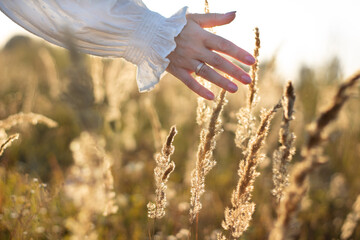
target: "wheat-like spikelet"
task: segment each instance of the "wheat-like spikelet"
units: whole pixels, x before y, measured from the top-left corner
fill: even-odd
[[[346,240],[350,238],[354,231],[360,219],[360,195],[358,195],[356,200],[353,205],[352,210],[347,216],[345,221],[342,227],[341,232],[341,240]]]
[[[257,27],[254,29],[255,35],[255,46],[254,50],[255,64],[251,66],[251,71],[250,73],[252,80],[248,87],[247,106],[240,108],[240,109],[236,116],[237,116],[238,121],[235,140],[236,146],[240,148],[244,153],[245,156],[246,154],[249,139],[255,134],[256,128],[256,119],[253,115],[253,110],[256,105],[259,101],[257,84],[258,80],[258,61],[260,45],[259,29]]]
[[[27,123],[35,125],[40,124],[45,124],[47,127],[52,128],[57,127],[58,124],[54,121],[42,115],[33,113],[23,113],[21,112],[10,116],[6,119],[2,120],[0,120],[0,129],[8,130],[17,125]]]
[[[2,156],[3,152],[4,154],[5,149],[12,145],[13,142],[19,138],[19,134],[14,134],[10,136],[4,141],[6,142],[1,143],[0,148],[0,156]]]
[[[227,238],[222,234],[221,233],[217,234],[216,238],[217,236],[216,240],[227,240]]]
[[[165,216],[165,210],[167,203],[166,193],[167,185],[166,185],[170,175],[175,169],[175,162],[170,160],[170,156],[174,153],[175,148],[172,144],[177,131],[175,126],[172,126],[168,136],[161,150],[161,152],[156,155],[155,158],[157,166],[154,170],[154,174],[156,189],[155,194],[156,192],[156,199],[155,203],[151,202],[147,203],[148,213],[148,218],[155,218],[159,219]]]
[[[209,120],[211,113],[211,107],[207,104],[205,99],[201,97],[198,97],[197,102],[198,103],[196,121],[199,126],[204,127]],[[212,85],[210,81],[207,81],[200,77],[201,76],[196,76],[196,81],[197,81],[201,84],[208,89],[211,89]],[[210,13],[209,5],[207,0],[205,0],[204,6],[204,12],[206,13]],[[214,28],[208,28],[208,32],[215,33],[213,29]]]
[[[70,148],[73,154],[74,164],[71,168],[66,178],[64,189],[66,194],[80,210],[75,219],[71,218],[67,219],[65,224],[72,234],[72,239],[97,239],[97,234],[92,223],[92,219],[95,214],[101,214],[106,215],[114,213],[118,210],[115,204],[115,195],[111,170],[113,162],[112,158],[105,152],[105,143],[104,139],[96,135],[87,132],[83,132],[78,139],[76,139],[71,143]]]
[[[240,161],[238,170],[239,180],[235,190],[233,190],[231,201],[233,207],[225,209],[225,218],[222,225],[225,230],[229,230],[234,238],[239,238],[248,227],[253,213],[255,209],[255,204],[251,200],[251,194],[253,190],[253,186],[255,179],[259,174],[256,170],[257,165],[262,161],[264,157],[260,152],[265,142],[267,136],[271,121],[277,110],[282,105],[278,104],[271,109],[266,111],[262,111],[260,124],[256,133],[249,141],[248,150],[244,160]]]
[[[202,127],[206,126],[205,125],[209,120],[211,113],[211,109],[206,103],[204,98],[198,96],[197,101],[196,120],[197,124]],[[204,86],[207,83],[204,81],[199,77],[196,77],[197,81],[201,82],[202,81]]]
[[[254,105],[258,102],[258,95],[257,97],[258,89],[257,85],[258,79],[258,68],[259,70],[258,61],[260,45],[260,43],[259,30],[257,26],[254,30],[255,34],[255,45],[254,54],[253,54],[256,61],[255,62],[251,67],[251,71],[250,73],[252,80],[250,84],[249,85],[249,90],[248,105],[249,109],[252,109]]]
[[[331,106],[321,114],[317,121],[309,126],[309,139],[302,151],[303,161],[294,166],[290,179],[290,185],[286,188],[284,197],[278,208],[278,216],[273,229],[270,234],[269,239],[274,240],[279,240],[290,238],[293,233],[293,229],[291,229],[291,225],[295,220],[295,215],[300,207],[300,203],[304,196],[307,190],[307,179],[311,172],[318,166],[325,162],[321,156],[322,151],[321,144],[325,138],[323,131],[326,126],[336,118],[341,108],[348,98],[349,97],[346,93],[346,90],[352,87],[357,82],[360,77],[360,72],[357,72],[340,86]]]
[[[273,176],[274,188],[272,192],[276,198],[278,203],[282,199],[284,190],[288,186],[289,182],[288,165],[292,158],[295,153],[295,149],[294,145],[296,137],[294,133],[289,130],[290,122],[293,118],[294,107],[295,99],[295,94],[293,86],[291,82],[288,82],[283,94],[282,101],[283,115],[281,127],[279,134],[279,141],[281,145],[274,153],[273,158]]]
[[[193,222],[198,214],[202,207],[200,200],[201,196],[205,191],[205,178],[209,171],[216,165],[216,161],[213,158],[213,150],[215,149],[216,141],[217,136],[222,132],[222,127],[221,129],[222,122],[220,117],[224,106],[227,102],[226,97],[226,91],[222,90],[213,109],[207,128],[202,128],[200,135],[200,143],[198,148],[196,166],[191,175],[191,195],[190,206],[191,204],[190,213],[190,221]]]

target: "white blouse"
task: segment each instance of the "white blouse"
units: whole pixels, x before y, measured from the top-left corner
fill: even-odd
[[[166,18],[155,12],[150,11],[141,0],[0,0],[0,10],[22,27],[40,37],[54,44],[64,47],[64,33],[70,30],[74,35],[78,49],[85,53],[99,56],[122,57],[138,66],[137,75],[137,83],[140,92],[151,90],[159,82],[160,76],[168,66],[169,60],[165,57],[176,48],[174,39],[181,31],[186,23],[187,6],[183,8],[170,18]]]

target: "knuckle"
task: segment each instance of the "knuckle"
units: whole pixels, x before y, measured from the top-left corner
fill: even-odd
[[[212,65],[215,67],[218,67],[224,64],[224,59],[219,55],[215,54],[213,57],[212,61]]]
[[[208,76],[210,72],[210,68],[208,66],[204,65],[204,66],[200,68],[199,72],[198,72],[200,76],[204,76],[204,77]]]
[[[235,77],[236,79],[240,79],[242,75],[241,70],[240,72],[237,68],[233,67],[232,67],[228,73],[229,75]]]
[[[194,92],[199,93],[200,93],[201,87],[199,84],[193,84],[191,88]]]
[[[220,14],[215,13],[212,15],[213,19],[212,20],[217,22],[218,21],[220,20]]]
[[[231,47],[231,43],[228,41],[224,39],[221,39],[218,44],[218,46],[219,50],[225,52],[229,51]]]

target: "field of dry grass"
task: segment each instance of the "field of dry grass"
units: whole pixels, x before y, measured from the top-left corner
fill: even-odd
[[[276,68],[276,56],[266,62],[260,62],[249,70],[256,81],[250,86],[240,86],[236,95],[220,91],[215,102],[199,99],[178,81],[168,74],[154,90],[148,93],[138,94],[135,82],[135,67],[121,59],[103,59],[81,55],[74,51],[68,51],[23,37],[16,37],[9,41],[0,54],[0,239],[206,239],[360,239],[360,146],[359,75],[343,76],[340,62],[335,58],[325,62],[322,68],[303,67],[292,83],[280,78]]]

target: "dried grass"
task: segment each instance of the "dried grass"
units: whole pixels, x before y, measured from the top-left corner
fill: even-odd
[[[249,85],[248,107],[250,110],[250,112],[254,105],[255,106],[258,101],[258,89],[257,85],[258,81],[258,74],[259,66],[258,61],[260,45],[260,36],[258,27],[257,26],[254,30],[255,36],[255,46],[253,55],[255,59],[255,63],[251,66],[251,70],[250,74],[252,79],[251,83]]]
[[[346,240],[350,238],[354,231],[360,219],[360,195],[358,195],[356,200],[353,205],[352,210],[347,216],[345,221],[341,229],[341,240]]]
[[[273,176],[274,188],[272,192],[276,199],[279,204],[282,198],[284,193],[284,189],[288,186],[289,182],[288,166],[292,159],[296,151],[295,146],[295,141],[296,137],[294,133],[290,131],[290,122],[293,118],[295,98],[295,94],[293,86],[291,82],[288,82],[283,94],[282,101],[283,115],[281,127],[279,134],[279,141],[281,145],[273,154]]]
[[[224,107],[227,102],[226,97],[226,91],[223,89],[218,97],[212,112],[207,128],[202,128],[200,135],[200,143],[198,148],[196,165],[191,175],[191,181],[190,218],[190,222],[194,222],[202,207],[200,199],[205,191],[205,178],[209,171],[216,165],[216,161],[213,158],[213,152],[215,148],[216,144],[216,139],[222,131],[222,127],[221,114]]]
[[[104,139],[96,135],[87,132],[83,132],[78,139],[76,139],[71,143],[70,148],[73,154],[74,164],[67,175],[64,187],[64,192],[74,203],[80,210],[75,218],[68,218],[65,223],[72,235],[71,239],[97,239],[97,235],[92,220],[94,215],[99,214],[107,215],[115,213],[118,208],[115,202],[116,195],[114,191],[113,180],[111,169],[113,162],[112,158],[105,152],[105,143]]]
[[[33,113],[21,113],[23,112],[9,116],[7,119],[1,120],[0,121],[0,129],[8,130],[15,126],[27,123],[32,125],[43,124],[50,128],[53,128],[58,126],[58,124],[54,121],[42,115]]]
[[[244,155],[246,155],[247,146],[248,146],[250,138],[255,134],[256,128],[256,119],[253,114],[253,110],[259,101],[258,92],[259,90],[257,85],[258,79],[258,69],[259,71],[258,62],[260,43],[259,30],[257,27],[254,29],[255,35],[255,46],[254,50],[255,64],[251,66],[251,70],[250,73],[252,80],[248,87],[247,100],[247,106],[240,108],[240,109],[236,116],[238,120],[237,128],[235,132],[236,135],[235,140],[236,146],[243,150]]]
[[[255,203],[251,202],[251,194],[254,188],[253,186],[256,178],[260,173],[256,171],[258,164],[264,159],[264,155],[260,154],[260,149],[264,146],[266,137],[267,137],[271,121],[277,110],[282,105],[278,104],[273,108],[262,112],[261,117],[261,121],[256,134],[250,140],[245,160],[241,160],[239,164],[239,168],[238,172],[239,178],[236,189],[233,191],[231,201],[233,207],[225,209],[225,218],[221,226],[226,230],[229,230],[234,238],[240,237],[249,226],[252,215],[255,209]]]
[[[4,143],[1,144],[0,149],[0,156],[2,156],[3,152],[4,154],[5,149],[12,145],[13,142],[19,138],[19,134],[14,134],[10,136],[9,136]]]
[[[170,156],[174,153],[175,148],[172,144],[177,131],[174,125],[170,130],[169,134],[162,148],[160,153],[156,154],[155,158],[156,162],[156,167],[154,170],[154,174],[156,189],[155,193],[156,195],[155,199],[156,199],[155,203],[149,202],[147,206],[148,210],[148,217],[153,218],[162,219],[165,215],[165,211],[167,203],[166,193],[167,185],[166,185],[168,181],[170,174],[174,171],[175,167],[175,162],[170,160]]]
[[[295,165],[292,172],[289,186],[285,190],[284,197],[278,208],[278,216],[273,229],[272,230],[269,239],[274,240],[279,240],[292,238],[295,233],[291,226],[295,221],[296,214],[300,207],[300,204],[308,188],[307,180],[311,172],[312,172],[320,165],[325,163],[325,160],[321,157],[322,151],[321,145],[325,139],[324,129],[330,123],[335,120],[341,108],[349,97],[347,90],[356,84],[356,83],[360,78],[360,71],[352,76],[342,84],[340,86],[331,106],[320,115],[316,122],[310,125],[309,130],[309,138],[305,146],[302,151],[303,161]]]

